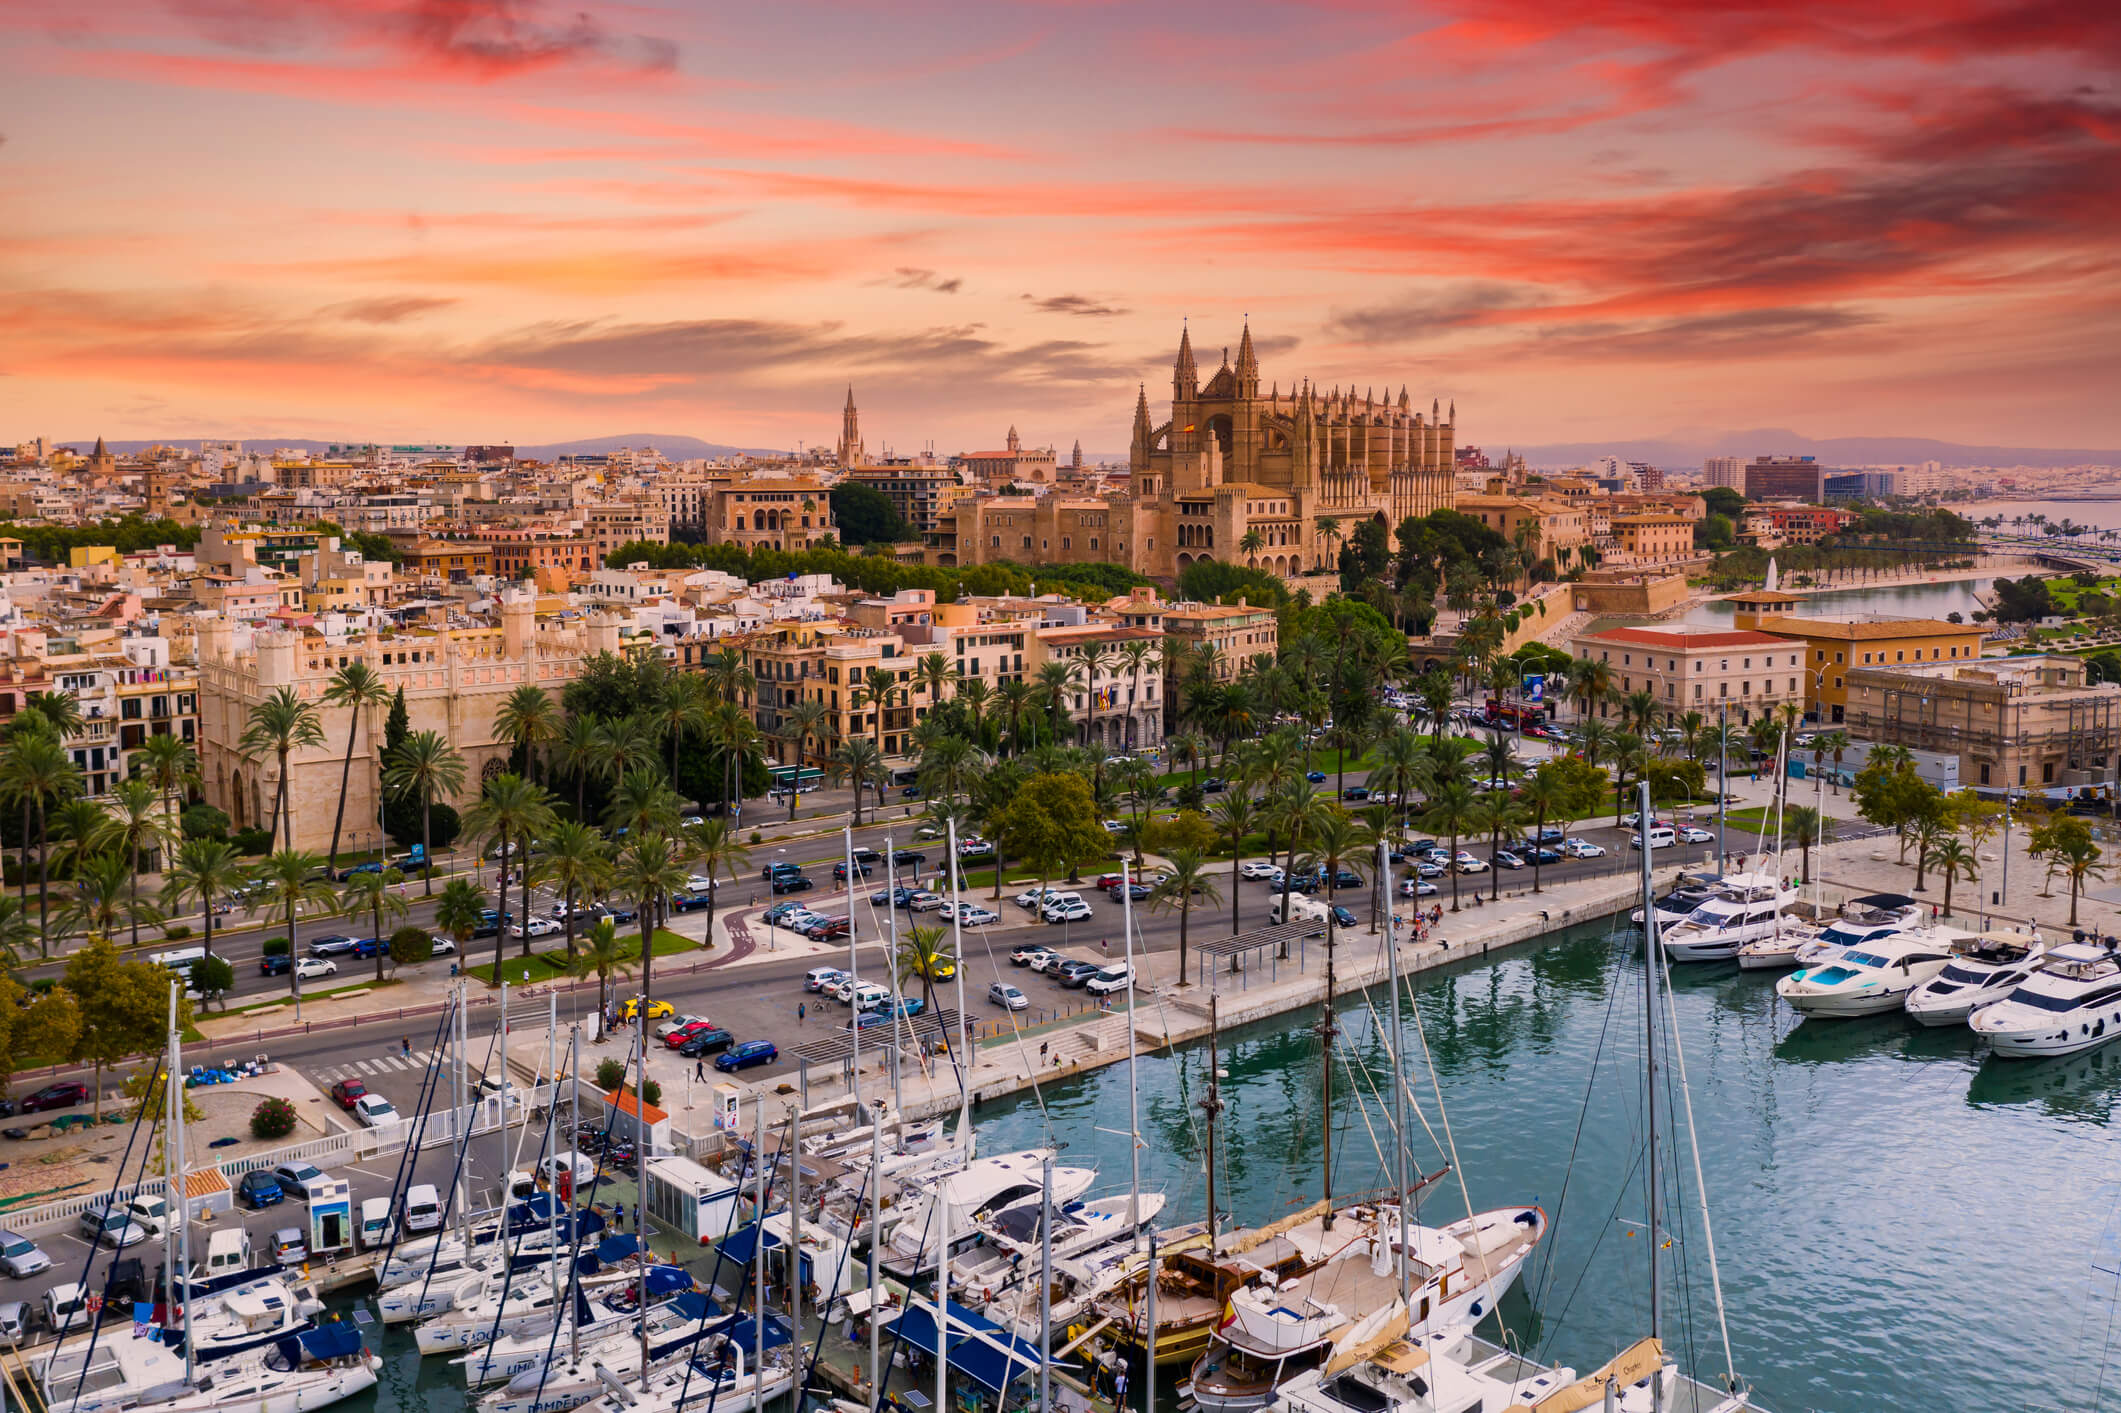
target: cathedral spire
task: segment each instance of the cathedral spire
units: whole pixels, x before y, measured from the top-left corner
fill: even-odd
[[[1410,402],[1407,387],[1403,384],[1398,401],[1398,408],[1401,413],[1406,413],[1410,407]]]
[[[1247,319],[1242,331],[1235,370],[1240,396],[1257,398],[1258,363]]]
[[[1174,401],[1191,401],[1198,395],[1198,374],[1190,339],[1190,327],[1182,327],[1182,336],[1174,368]]]
[[[843,411],[843,427],[837,449],[836,463],[842,468],[850,468],[863,464],[864,450],[859,431],[858,414],[850,382]]]

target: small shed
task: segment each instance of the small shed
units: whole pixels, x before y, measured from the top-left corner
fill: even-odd
[[[644,1161],[652,1155],[672,1151],[670,1115],[653,1104],[642,1102],[631,1087],[623,1086],[602,1097],[611,1111],[609,1126],[612,1137],[633,1142],[639,1157]]]
[[[730,1232],[742,1194],[739,1184],[683,1157],[667,1156],[650,1159],[641,1164],[641,1201],[650,1219],[669,1231],[705,1245]]]
[[[185,1209],[188,1219],[196,1221],[207,1215],[231,1212],[234,1206],[232,1188],[227,1178],[218,1167],[205,1167],[188,1172],[184,1179],[185,1197]]]

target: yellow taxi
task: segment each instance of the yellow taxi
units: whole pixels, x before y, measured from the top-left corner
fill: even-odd
[[[647,1000],[637,996],[628,999],[621,1008],[621,1018],[630,1021],[637,1019],[644,1015],[650,1020],[665,1018],[675,1014],[675,1007],[670,1003],[658,1000]]]

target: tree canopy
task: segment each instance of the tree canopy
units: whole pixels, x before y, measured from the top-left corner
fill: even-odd
[[[832,513],[841,541],[848,545],[864,545],[872,543],[895,544],[914,538],[913,528],[899,513],[891,499],[871,486],[843,481],[829,492]]]

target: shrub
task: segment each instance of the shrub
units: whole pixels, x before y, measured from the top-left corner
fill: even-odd
[[[190,989],[197,991],[206,1002],[212,1003],[232,989],[235,983],[234,969],[227,960],[216,955],[195,960],[189,968]]]
[[[287,939],[283,937],[269,937],[263,940],[261,947],[261,954],[268,957],[289,955],[290,945]]]
[[[749,836],[749,843],[753,845],[758,845],[762,843],[762,836],[759,831],[753,830]]]
[[[659,1082],[649,1078],[643,1087],[645,1100],[648,1105],[655,1106],[659,1105],[662,1097],[662,1090]]]
[[[164,929],[164,939],[169,940],[178,940],[189,937],[194,930],[187,924],[169,924]]]
[[[433,953],[433,940],[431,934],[422,928],[407,925],[398,929],[391,934],[388,945],[389,953],[393,961],[401,965],[410,965],[424,962],[430,959]]]
[[[596,1072],[596,1084],[599,1089],[608,1093],[617,1090],[625,1078],[627,1067],[624,1061],[607,1057],[599,1063]]]
[[[411,795],[386,797],[384,811],[386,832],[400,846],[407,848],[422,842],[422,814],[418,797]],[[438,801],[433,804],[429,821],[432,848],[438,854],[451,846],[461,832],[461,818],[448,803]]]
[[[261,1102],[252,1114],[249,1125],[253,1137],[263,1140],[284,1138],[293,1132],[296,1126],[297,1116],[293,1104],[284,1098],[272,1097]]]
[[[226,813],[210,805],[199,803],[186,808],[179,817],[183,838],[226,838],[231,820]]]
[[[263,855],[270,851],[274,842],[274,836],[271,831],[257,828],[246,828],[235,832],[229,838],[241,854],[248,855]]]

